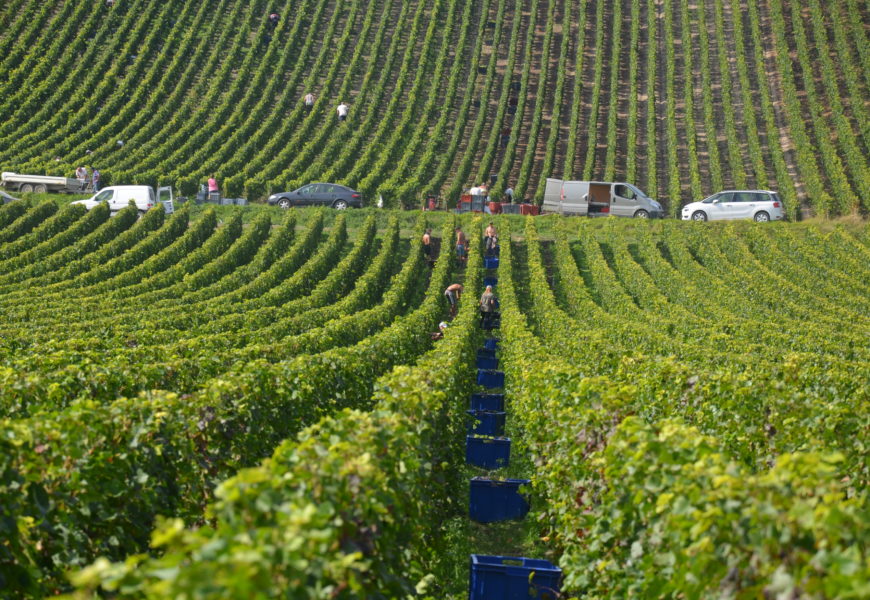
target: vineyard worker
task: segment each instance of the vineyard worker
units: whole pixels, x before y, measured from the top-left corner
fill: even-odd
[[[80,186],[81,190],[85,190],[87,185],[88,173],[86,167],[81,166],[76,169],[75,174],[76,179],[80,182]]]
[[[492,215],[492,210],[490,207],[490,201],[491,199],[489,195],[489,189],[487,185],[483,184],[481,188],[481,192],[484,197],[483,211],[485,214]]]
[[[438,340],[443,338],[446,330],[448,326],[448,322],[442,321],[439,325],[439,331],[430,334],[431,340]]]
[[[497,233],[495,227],[491,221],[486,228],[484,233],[485,249],[486,254],[490,255],[494,252],[497,245]]]
[[[316,100],[315,95],[309,92],[304,97],[304,104],[307,111],[309,113],[312,111]]]
[[[270,26],[274,29],[277,27],[279,20],[279,16],[278,14],[273,12],[269,16],[269,22]]]
[[[94,192],[98,192],[100,188],[100,172],[96,168],[92,168],[92,186]]]
[[[505,191],[504,193],[506,198],[508,198],[508,200],[512,205],[514,202],[514,191],[512,187],[508,187]]]
[[[457,310],[457,304],[461,296],[463,289],[462,284],[454,283],[447,287],[444,294],[450,305],[450,317],[455,317]]]
[[[467,250],[467,239],[461,227],[456,227],[456,255],[460,266],[464,265],[467,258],[466,248]]]
[[[338,118],[339,122],[345,121],[347,117],[349,108],[343,101],[338,105],[337,110]]]
[[[496,300],[495,296],[492,291],[492,286],[487,286],[479,301],[481,317],[481,327],[484,327],[490,323],[492,318],[495,314]]]
[[[426,260],[430,267],[434,267],[434,262],[432,259],[431,230],[431,228],[427,228],[424,233],[422,237],[422,241],[423,251]]]
[[[209,178],[207,182],[208,188],[208,193],[214,193],[219,192],[219,187],[214,175],[213,173]]]

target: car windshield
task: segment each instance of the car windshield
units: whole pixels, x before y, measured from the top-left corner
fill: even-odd
[[[703,203],[708,204],[713,203],[719,196],[719,194],[715,194],[707,198],[702,201]]]

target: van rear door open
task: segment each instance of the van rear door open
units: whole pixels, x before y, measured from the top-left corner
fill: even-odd
[[[611,183],[589,183],[589,204],[588,211],[591,213],[599,213],[608,214],[610,211],[611,197]]]
[[[563,213],[562,198],[562,180],[553,178],[547,178],[546,180],[543,204],[543,210],[554,213]]]
[[[564,212],[568,214],[586,216],[589,210],[589,199],[588,195],[589,191],[588,185],[584,182],[576,181],[563,181],[562,186],[563,194]]]
[[[172,188],[170,187],[158,187],[157,192],[157,202],[163,205],[164,210],[168,214],[172,214],[174,211],[174,206]]]

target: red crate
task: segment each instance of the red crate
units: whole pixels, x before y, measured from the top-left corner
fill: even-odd
[[[529,204],[521,204],[520,207],[521,213],[519,214],[526,215],[531,215],[535,216],[539,214],[539,208],[537,205]]]

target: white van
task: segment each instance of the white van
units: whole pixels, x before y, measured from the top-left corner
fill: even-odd
[[[133,185],[129,186],[110,186],[101,190],[91,198],[71,203],[84,205],[88,211],[102,202],[107,202],[113,214],[127,207],[130,200],[134,201],[140,213],[143,213],[155,206],[158,202],[162,203],[167,213],[174,212],[173,196],[171,187],[159,187],[155,195],[155,190],[149,186],[141,185]]]
[[[656,201],[650,198],[638,188],[628,183],[616,182],[564,181],[560,179],[547,178],[542,209],[547,212],[570,215],[593,216],[605,216],[609,215],[639,218],[664,218],[662,206]]]

